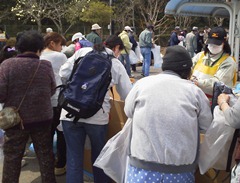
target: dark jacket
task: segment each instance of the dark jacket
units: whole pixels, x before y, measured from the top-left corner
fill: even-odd
[[[178,36],[176,32],[175,31],[171,34],[170,39],[170,45],[168,46],[172,46],[177,45],[181,42],[178,40]]]
[[[51,103],[51,97],[55,92],[55,87],[56,87],[54,75],[52,67],[50,62],[42,60],[40,66],[32,83],[23,102],[19,111],[21,117],[23,121],[24,126],[28,124],[39,123],[52,119],[53,113]],[[31,79],[40,61],[38,56],[34,54],[26,54],[22,55],[18,55],[17,57],[8,59],[3,62],[0,66],[0,102],[4,103],[4,107],[11,106],[18,107],[23,97]]]

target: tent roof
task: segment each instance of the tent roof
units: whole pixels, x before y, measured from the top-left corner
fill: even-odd
[[[230,6],[226,2],[226,0],[212,0],[208,1],[204,0],[170,0],[167,4],[165,8],[165,14],[175,15],[192,16],[200,16],[209,17],[207,16],[229,17],[229,11],[225,8]]]
[[[165,8],[165,14],[180,16],[189,16],[210,17],[229,17],[229,40],[230,46],[233,51],[235,59],[238,61],[239,59],[240,36],[240,0],[169,0]]]

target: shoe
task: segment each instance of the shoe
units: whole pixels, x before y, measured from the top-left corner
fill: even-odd
[[[66,167],[62,167],[64,168],[55,168],[55,170],[54,171],[56,176],[62,175],[66,173]]]
[[[142,73],[140,74],[144,77],[146,76]]]

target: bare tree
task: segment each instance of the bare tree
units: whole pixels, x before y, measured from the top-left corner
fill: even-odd
[[[47,2],[48,10],[46,13],[46,17],[53,21],[57,28],[59,33],[64,34],[68,33],[67,32],[79,19],[80,14],[84,7],[87,2],[87,0],[63,0],[65,1],[59,0],[48,0]],[[63,27],[64,21],[66,21],[69,23],[68,26],[64,32]]]
[[[197,17],[183,16],[174,16],[175,24],[175,26],[180,26],[182,30],[183,29],[187,29],[186,30],[190,29],[191,31],[191,25],[194,24],[192,23],[196,21]]]
[[[23,21],[24,23],[29,20],[33,21],[31,22],[36,22],[36,23],[38,26],[38,31],[41,32],[42,28],[42,23],[41,21],[45,18],[47,14],[46,13],[49,9],[47,2],[49,0],[16,0],[16,6],[14,7],[12,7],[12,12],[14,12],[18,18],[18,19]]]
[[[147,23],[150,23],[154,25],[155,33],[155,39],[156,39],[161,35],[165,33],[169,26],[170,25],[173,23],[171,19],[163,13],[168,0],[160,0],[162,1],[156,0],[135,0],[135,5],[138,10],[139,8],[139,11],[144,21],[144,22],[141,23],[144,28]]]

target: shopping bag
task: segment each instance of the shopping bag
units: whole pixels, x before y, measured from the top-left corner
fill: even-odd
[[[94,166],[103,169],[104,173],[114,180],[115,182],[119,183],[123,183],[125,178],[125,173],[127,166],[128,155],[130,154],[130,145],[132,130],[132,119],[128,119],[123,128],[123,129],[110,139],[108,141],[102,150],[100,154],[94,163]]]
[[[223,112],[219,109],[219,105],[214,108],[214,118],[204,137],[204,139],[201,145],[200,144],[199,165],[200,173],[203,174],[209,169],[212,168],[219,170],[226,170],[228,162],[229,152],[230,147],[234,137],[235,129],[229,126],[225,118]],[[235,103],[237,99],[232,97],[230,99],[231,104],[229,105],[232,106],[234,102]],[[234,163],[234,159],[230,159],[231,167],[232,167]]]
[[[154,63],[154,67],[157,68],[161,68],[162,66],[163,61],[160,51],[160,46],[159,46],[155,44],[153,48],[151,48],[152,54],[153,52]]]
[[[141,53],[140,47],[139,46],[139,42],[138,45],[135,49],[135,53],[137,56],[139,60],[139,62],[141,62],[142,64],[143,60],[143,57]]]
[[[129,57],[130,63],[131,65],[136,64],[140,62],[137,56],[133,50],[130,50],[129,53]]]

